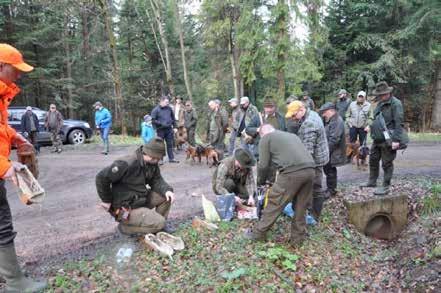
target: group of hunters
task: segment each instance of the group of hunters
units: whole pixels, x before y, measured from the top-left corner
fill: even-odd
[[[311,97],[306,93],[299,99],[293,96],[286,100],[286,114],[282,115],[278,110],[275,98],[265,97],[261,113],[248,97],[229,99],[231,116],[220,100],[214,99],[208,102],[209,114],[206,131],[206,144],[215,148],[221,160],[213,175],[213,189],[216,194],[234,193],[240,199],[253,206],[257,185],[269,188],[267,204],[260,218],[253,227],[245,232],[244,237],[253,240],[264,240],[267,233],[288,203],[293,203],[295,217],[292,222],[290,240],[291,244],[300,244],[307,236],[305,215],[308,211],[318,221],[325,200],[337,194],[337,167],[348,162],[345,152],[347,131],[351,143],[358,140],[361,146],[365,144],[367,133],[371,133],[372,143],[369,161],[369,179],[364,187],[376,187],[381,161],[384,172],[383,184],[374,190],[376,195],[384,195],[388,193],[393,172],[393,163],[398,149],[404,148],[406,143],[403,128],[403,108],[400,100],[393,96],[393,88],[383,81],[378,83],[372,93],[375,98],[376,107],[370,105],[364,91],[359,92],[354,102],[345,89],[340,90],[335,103],[327,102],[317,110]],[[116,160],[96,175],[96,187],[103,206],[119,223],[118,228],[123,234],[154,233],[163,230],[170,230],[166,220],[175,196],[173,189],[162,177],[159,164],[167,153],[169,163],[179,163],[174,157],[174,136],[185,128],[188,144],[196,145],[195,135],[198,118],[191,102],[176,98],[172,108],[169,104],[169,97],[162,97],[150,115],[146,115],[142,124],[141,135],[144,142],[132,155]],[[0,274],[6,281],[6,292],[35,292],[44,288],[47,283],[34,281],[23,274],[18,264],[14,243],[15,233],[13,229],[11,213],[6,195],[5,180],[16,181],[15,172],[22,169],[23,165],[9,158],[12,146],[19,147],[34,141],[38,123],[29,107],[22,121],[24,132],[28,140],[8,125],[8,106],[20,91],[15,82],[24,73],[32,71],[33,67],[24,62],[21,52],[9,45],[0,43]],[[99,102],[95,102],[95,124],[100,133],[104,146],[103,154],[109,154],[109,132],[112,122],[111,113]],[[52,132],[55,152],[61,152],[61,142],[58,135],[64,117],[51,105],[44,125]],[[322,187],[323,172],[326,177],[326,191]],[[229,131],[229,139],[227,147],[224,142]]]

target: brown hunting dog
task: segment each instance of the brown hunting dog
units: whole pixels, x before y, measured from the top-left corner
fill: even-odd
[[[211,163],[210,167],[219,165],[219,155],[215,148],[211,146],[203,146],[198,144],[196,147],[189,145],[186,147],[187,161],[190,157],[194,162],[197,157],[200,164],[201,162],[202,157],[205,157],[208,166],[210,162]]]
[[[358,141],[354,143],[347,143],[346,154],[347,158],[352,162],[350,163],[356,163],[358,168],[361,169],[365,169],[367,166],[367,158],[369,154],[369,149],[366,145],[360,146],[360,144]]]
[[[187,142],[187,132],[185,128],[186,127],[179,127],[176,133],[175,134],[175,145],[177,150],[181,150],[183,145]]]
[[[217,166],[219,163],[219,155],[215,148],[211,146],[209,146],[205,148],[204,156],[205,155],[207,161],[207,165],[211,159],[211,163],[210,167],[215,166]]]
[[[203,147],[199,145],[196,146],[196,147],[189,145],[187,145],[186,150],[187,158],[186,158],[187,160],[191,157],[193,161],[194,162],[195,162],[195,158],[198,158],[198,162],[201,163],[202,153]]]

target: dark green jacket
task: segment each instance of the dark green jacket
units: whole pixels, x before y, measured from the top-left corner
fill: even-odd
[[[264,185],[268,177],[272,166],[276,166],[280,173],[287,173],[296,171],[307,168],[315,168],[315,163],[312,157],[297,135],[286,132],[275,130],[275,131],[266,135],[260,139],[259,150],[259,156],[260,160],[258,164],[258,172],[257,185]]]
[[[152,191],[164,196],[167,191],[173,191],[170,185],[167,184],[161,176],[159,166],[151,164],[146,164],[143,159],[141,148],[138,148],[133,155],[122,158],[115,161],[109,166],[100,171],[96,177],[96,187],[99,196],[104,203],[111,203],[113,209],[124,207],[139,208],[147,205],[150,192],[145,185],[149,185]]]
[[[186,129],[195,128],[196,128],[197,122],[197,115],[195,110],[193,109],[189,110],[185,110],[184,113],[184,126]]]
[[[252,119],[245,129],[246,133],[254,138],[254,144],[256,147],[254,148],[255,154],[254,154],[257,159],[258,157],[258,146],[260,138],[258,133],[257,130],[261,125],[259,114],[256,114]],[[279,126],[276,130],[286,131],[286,126],[285,119],[279,112],[275,112],[275,116],[278,122]],[[261,113],[261,115],[263,123],[266,123],[265,115]]]
[[[344,98],[346,99],[340,99],[339,97],[335,103],[337,111],[344,121],[345,121],[346,117],[346,113],[352,101],[351,100],[349,97]]]
[[[402,142],[405,140],[405,136],[403,128],[403,118],[404,120],[403,107],[401,101],[395,97],[392,96],[391,98],[383,102],[379,102],[373,113],[374,120],[371,126],[371,136],[374,142],[384,142],[385,140],[383,136],[379,136],[383,131],[379,122],[378,116],[381,111],[387,128],[390,132],[392,142]]]
[[[325,127],[329,149],[330,158],[328,163],[334,166],[340,166],[346,164],[346,150],[345,133],[345,129],[343,120],[337,112],[328,122],[325,122]]]

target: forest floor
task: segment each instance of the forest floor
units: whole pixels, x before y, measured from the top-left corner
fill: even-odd
[[[178,233],[190,248],[176,255],[173,261],[161,258],[147,249],[136,239],[122,236],[116,232],[116,224],[110,216],[100,208],[94,182],[96,173],[115,159],[132,152],[137,146],[113,146],[109,156],[102,156],[99,145],[67,146],[62,154],[51,154],[45,147],[39,157],[40,169],[40,182],[48,193],[43,205],[23,206],[19,201],[13,186],[7,184],[10,205],[13,213],[15,230],[19,232],[15,241],[21,262],[32,275],[50,277],[51,288],[57,292],[88,291],[102,292],[113,291],[126,292],[130,289],[176,291],[225,291],[263,288],[269,290],[290,290],[293,286],[302,291],[328,291],[393,290],[403,288],[432,290],[440,286],[440,214],[421,211],[439,201],[439,193],[434,193],[434,200],[424,200],[441,178],[441,143],[415,143],[397,157],[395,187],[407,192],[413,206],[413,214],[407,228],[396,241],[388,242],[373,240],[358,233],[346,222],[346,211],[340,198],[327,201],[321,224],[310,229],[310,238],[300,248],[292,248],[284,243],[287,220],[280,217],[268,243],[247,243],[239,237],[243,228],[250,226],[250,222],[236,221],[221,224],[219,233],[198,233],[191,228],[189,219],[202,213],[200,194],[205,194],[208,198],[215,199],[211,189],[211,175],[214,169],[184,161],[184,153],[179,154],[180,164],[166,164],[161,168],[164,177],[175,189],[177,199],[171,210],[170,219],[179,226]],[[343,194],[366,179],[368,173],[347,165],[338,169]],[[126,244],[136,248],[130,265],[122,268],[116,266],[115,253]]]

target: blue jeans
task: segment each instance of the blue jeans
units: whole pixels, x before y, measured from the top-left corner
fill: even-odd
[[[351,143],[355,143],[357,140],[357,135],[361,146],[364,142],[365,141],[367,136],[367,132],[362,128],[351,127],[349,130],[349,134],[350,140]]]
[[[100,128],[100,134],[104,145],[105,151],[109,152],[109,135],[110,127],[105,127],[107,128]]]
[[[161,138],[165,141],[167,149],[167,152],[169,160],[174,160],[173,148],[174,142],[174,135],[173,128],[169,127],[171,128],[161,129],[157,129],[157,136]]]

